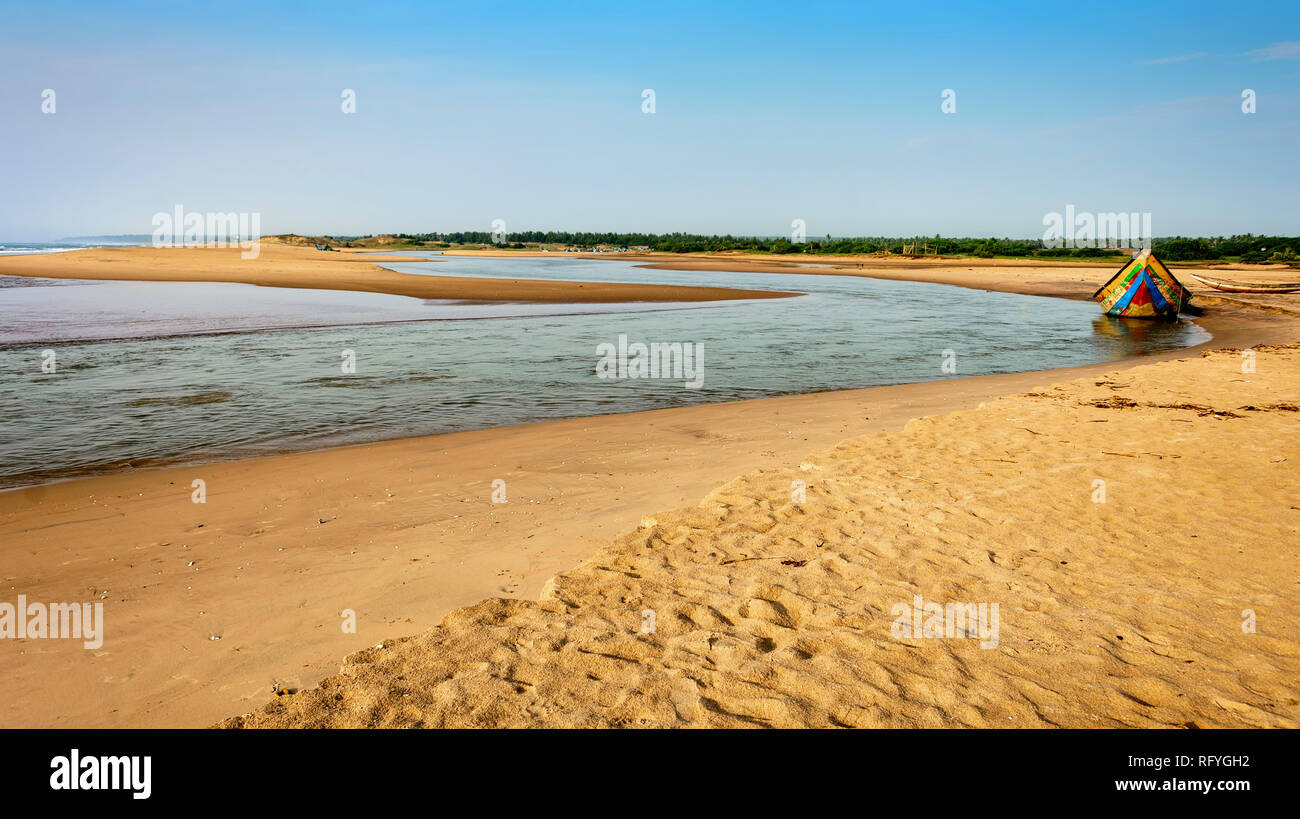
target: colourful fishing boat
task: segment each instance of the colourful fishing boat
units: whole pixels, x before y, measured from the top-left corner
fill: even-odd
[[[1128,318],[1176,318],[1179,312],[1186,311],[1193,296],[1157,257],[1148,250],[1143,250],[1124,266],[1092,296],[1098,301],[1107,315]]]

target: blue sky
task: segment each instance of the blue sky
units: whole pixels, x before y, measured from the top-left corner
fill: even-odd
[[[1151,212],[1155,235],[1300,232],[1300,3],[1141,3],[734,3],[410,3],[170,4],[50,3],[0,11],[0,179],[0,241],[152,231],[152,216],[180,205],[191,211],[258,212],[263,232],[356,233],[480,229],[502,218],[510,229],[629,230],[784,235],[798,217],[811,235],[956,235],[1041,236],[1043,215],[1057,210]],[[342,89],[356,90],[357,113],[341,113]],[[655,89],[656,113],[642,114],[642,89]],[[956,114],[941,112],[942,90],[956,91]],[[1256,91],[1256,114],[1241,112],[1243,89]],[[56,113],[41,113],[43,89],[56,92]]]

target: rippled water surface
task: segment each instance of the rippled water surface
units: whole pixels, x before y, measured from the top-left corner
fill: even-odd
[[[600,281],[687,283],[806,292],[798,298],[683,305],[473,305],[360,293],[259,288],[242,284],[80,283],[0,277],[0,486],[10,487],[77,475],[189,460],[203,461],[544,420],[788,394],[1078,365],[1197,344],[1209,335],[1191,323],[1129,323],[1100,316],[1096,304],[854,277],[643,270],[621,260],[445,258],[441,261],[389,265],[406,273]],[[621,334],[631,341],[703,344],[703,384],[694,390],[678,379],[600,379],[595,373],[600,343],[617,344]],[[957,365],[955,375],[942,371],[946,350]],[[355,357],[355,374],[342,371],[349,350]],[[52,350],[57,368],[43,373]]]

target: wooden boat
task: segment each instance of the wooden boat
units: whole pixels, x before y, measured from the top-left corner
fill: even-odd
[[[1195,312],[1188,307],[1193,296],[1150,250],[1143,250],[1121,268],[1115,275],[1093,294],[1094,300],[1098,301],[1107,315],[1129,318],[1154,318],[1173,319],[1181,312]]]
[[[1233,293],[1280,294],[1300,292],[1300,283],[1280,283],[1274,284],[1262,283],[1231,282],[1223,280],[1214,280],[1189,272],[1190,277],[1217,290]]]

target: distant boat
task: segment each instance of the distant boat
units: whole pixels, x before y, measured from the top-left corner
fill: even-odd
[[[1263,283],[1231,282],[1224,280],[1214,280],[1189,272],[1190,277],[1217,290],[1233,293],[1280,294],[1300,292],[1300,283]]]
[[[1093,294],[1093,299],[1099,302],[1107,315],[1128,318],[1176,318],[1179,312],[1196,312],[1188,309],[1192,295],[1150,250],[1143,250],[1119,270],[1115,275]]]

